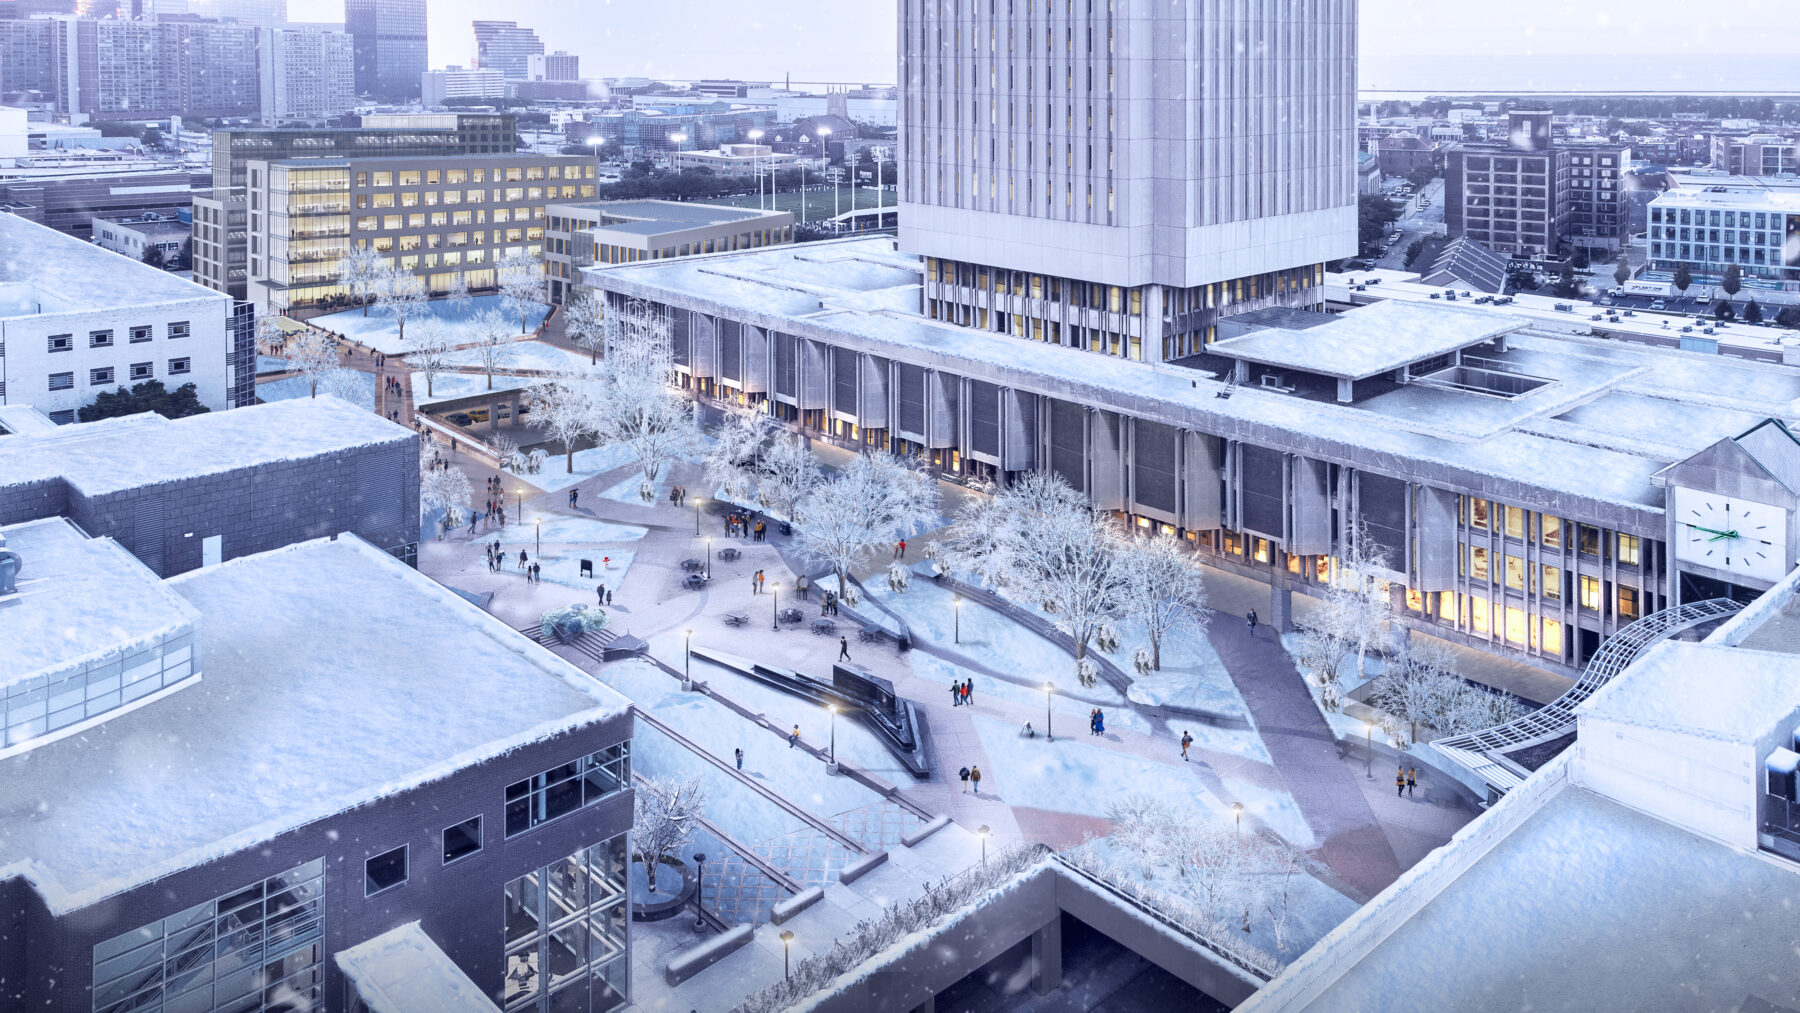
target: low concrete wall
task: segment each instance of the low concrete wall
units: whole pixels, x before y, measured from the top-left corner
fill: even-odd
[[[754,927],[746,924],[737,926],[704,943],[680,952],[670,959],[665,968],[665,979],[670,986],[679,985],[753,940]]]
[[[940,816],[909,833],[902,833],[900,840],[902,845],[908,848],[914,847],[939,831],[950,825],[951,821],[948,816]]]
[[[780,925],[791,919],[822,899],[824,895],[822,888],[815,887],[803,891],[786,900],[775,903],[771,909],[770,919],[773,924]]]
[[[873,853],[845,866],[839,871],[839,882],[846,884],[853,882],[887,861],[889,856],[886,850]]]

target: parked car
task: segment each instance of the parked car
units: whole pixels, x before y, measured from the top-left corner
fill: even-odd
[[[473,419],[467,413],[459,412],[454,412],[447,416],[448,420],[452,423],[459,426],[467,426],[473,423]]]
[[[1666,310],[1666,302],[1662,299],[1657,299],[1652,302],[1650,306],[1651,310],[1657,311]]]

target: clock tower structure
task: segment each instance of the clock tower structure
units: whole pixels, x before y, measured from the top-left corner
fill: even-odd
[[[1780,420],[1768,419],[1736,437],[1721,440],[1701,452],[1658,473],[1657,480],[1666,489],[1667,535],[1671,558],[1669,600],[1685,602],[1714,597],[1735,597],[1745,601],[1781,580],[1795,566],[1800,543],[1800,439]]]

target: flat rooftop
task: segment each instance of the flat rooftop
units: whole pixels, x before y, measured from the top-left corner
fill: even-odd
[[[0,878],[25,875],[55,913],[65,913],[384,796],[416,787],[527,744],[628,712],[630,701],[431,580],[352,535],[307,542],[180,575],[164,583],[199,612],[206,644],[201,681],[187,690],[109,720],[85,732],[0,761]]]
[[[1800,963],[1794,960],[1793,898],[1800,887],[1800,868],[1712,842],[1573,785],[1560,788],[1517,828],[1334,981],[1322,996],[1301,1007],[1310,1013],[1382,1010],[1456,1010],[1462,1013],[1690,1009],[1766,1011],[1800,1008]]]
[[[29,285],[34,291],[35,308],[0,294],[0,317],[138,306],[209,298],[227,304],[229,297],[148,265],[14,215],[0,213],[0,285],[0,290],[10,285]],[[26,250],[30,255],[11,255]]]
[[[1326,322],[1299,328],[1261,326],[1242,336],[1220,340],[1207,347],[1210,353],[1253,363],[1354,380],[1394,372],[1407,365],[1485,343],[1520,329],[1524,324],[1493,314],[1447,306],[1422,306],[1415,303],[1385,301],[1345,312]]]
[[[87,495],[102,495],[143,486],[190,479],[280,461],[301,459],[358,447],[399,441],[410,434],[410,430],[330,396],[289,400],[172,420],[150,413],[60,427],[50,433],[23,433],[0,441],[0,486],[61,477]]]
[[[0,597],[0,689],[158,642],[160,638],[192,629],[199,614],[134,556],[110,538],[90,539],[63,518],[49,518],[0,528],[6,548],[22,556],[18,595]]]
[[[1635,661],[1625,677],[1613,680],[1582,705],[1582,717],[1702,736],[1735,743],[1754,743],[1779,717],[1800,708],[1800,658],[1790,653],[1708,643],[1663,641]]]
[[[789,333],[816,335],[876,355],[926,363],[1112,410],[1164,416],[1191,427],[1371,466],[1406,468],[1420,462],[1444,469],[1439,481],[1460,483],[1524,503],[1543,502],[1548,491],[1571,503],[1605,504],[1621,523],[1660,524],[1665,492],[1651,481],[1657,471],[1716,440],[1741,434],[1746,419],[1800,417],[1800,369],[1553,332],[1536,327],[1509,336],[1501,364],[1549,382],[1523,396],[1507,399],[1417,384],[1369,393],[1348,406],[1242,384],[1226,399],[1226,377],[1218,370],[1139,362],[927,320],[919,312],[922,265],[919,258],[897,252],[892,239],[866,238],[755,250],[708,257],[587,268],[590,283],[632,296],[675,301]],[[1441,317],[1459,342],[1517,330],[1523,320],[1512,309],[1446,304],[1416,284],[1404,298],[1421,306],[1362,318],[1393,321],[1423,334],[1411,351],[1444,343],[1428,333]],[[1347,334],[1382,336],[1346,313]],[[1332,331],[1329,324],[1300,331],[1300,342]]]
[[[497,1006],[431,939],[415,921],[336,953],[333,958],[371,1013],[499,1013]]]

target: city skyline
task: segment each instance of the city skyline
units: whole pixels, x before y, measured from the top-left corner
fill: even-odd
[[[1699,91],[1792,89],[1773,57],[1800,49],[1800,9],[1774,0],[1751,0],[1728,7],[1702,6],[1695,0],[1649,0],[1615,10],[1603,4],[1575,8],[1561,0],[1518,0],[1501,21],[1482,11],[1415,0],[1363,0],[1361,14],[1362,88],[1366,90],[1678,90]],[[879,17],[833,18],[844,11],[812,0],[767,0],[748,9],[722,0],[680,0],[681,17],[670,17],[669,5],[633,0],[593,4],[562,0],[523,0],[498,10],[484,0],[432,0],[430,34],[432,65],[468,64],[473,47],[472,20],[501,16],[543,31],[556,27],[556,45],[580,55],[584,72],[595,77],[649,76],[682,79],[709,77],[807,81],[891,82],[896,22],[882,2]],[[295,20],[338,20],[342,0],[291,0],[290,15]],[[1656,61],[1636,59],[1653,53],[1692,61],[1671,74]]]

